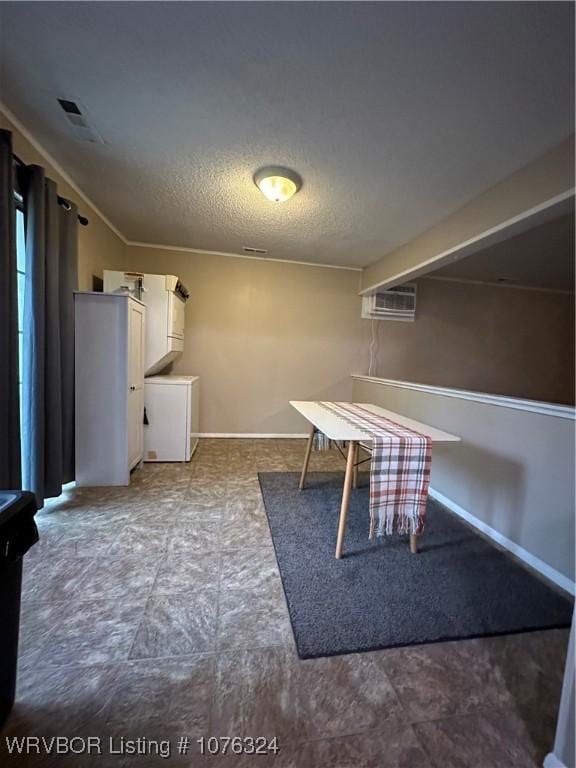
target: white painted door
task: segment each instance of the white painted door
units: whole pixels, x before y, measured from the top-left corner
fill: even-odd
[[[185,301],[174,293],[170,293],[169,296],[168,308],[169,316],[168,330],[169,336],[182,339],[184,338],[185,318]]]
[[[130,470],[143,459],[143,419],[144,397],[144,306],[134,301],[129,301],[128,310],[128,378],[128,461]]]

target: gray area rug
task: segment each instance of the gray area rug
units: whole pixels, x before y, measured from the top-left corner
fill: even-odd
[[[368,480],[352,494],[343,558],[337,562],[334,553],[343,478],[341,473],[309,473],[306,490],[298,491],[299,473],[259,473],[260,484],[298,652],[302,659],[434,642],[570,626],[573,602],[486,540],[435,501],[429,500],[426,529],[418,555],[410,555],[407,536],[368,540]]]

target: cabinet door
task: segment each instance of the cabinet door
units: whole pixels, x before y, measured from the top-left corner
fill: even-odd
[[[185,309],[185,303],[183,299],[171,292],[169,296],[168,309],[169,315],[168,330],[169,336],[184,339]]]
[[[130,300],[128,310],[128,407],[127,411],[128,419],[128,456],[129,468],[132,469],[143,457],[143,427],[144,387],[144,307]]]
[[[130,389],[142,389],[144,378],[144,308],[140,305],[130,300],[128,311],[128,382]]]

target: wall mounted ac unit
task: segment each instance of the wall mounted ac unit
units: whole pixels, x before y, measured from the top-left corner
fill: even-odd
[[[387,289],[362,297],[362,318],[368,319],[407,321],[415,321],[417,287],[416,283],[408,283],[403,285]]]

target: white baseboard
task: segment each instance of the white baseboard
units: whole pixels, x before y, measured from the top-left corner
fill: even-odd
[[[308,434],[304,433],[286,434],[288,433],[200,433],[199,438],[231,438],[254,439],[293,439],[308,438]]]
[[[555,753],[549,753],[545,758],[543,764],[543,768],[566,768],[568,767],[553,754]]]
[[[575,594],[575,583],[555,569],[470,513],[455,502],[437,490],[430,488],[429,492],[430,496],[460,517],[522,561],[571,595]],[[546,768],[555,768],[552,764]]]

